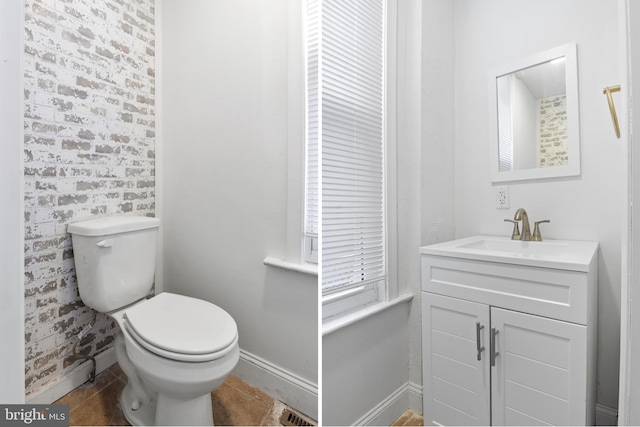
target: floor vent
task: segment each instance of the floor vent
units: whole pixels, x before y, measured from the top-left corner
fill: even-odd
[[[297,414],[288,409],[285,409],[282,414],[280,418],[280,424],[283,426],[312,426],[315,424],[312,424],[308,421]]]

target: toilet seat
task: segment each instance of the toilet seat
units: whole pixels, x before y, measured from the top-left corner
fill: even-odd
[[[218,306],[199,299],[165,292],[132,307],[124,313],[126,329],[137,342],[146,349],[160,356],[174,360],[190,362],[200,362],[214,360],[224,356],[237,345],[238,337],[236,324],[232,317]]]

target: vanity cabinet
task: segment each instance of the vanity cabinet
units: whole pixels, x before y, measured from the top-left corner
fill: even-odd
[[[424,425],[593,425],[595,418],[595,390],[597,275],[597,244],[594,244],[593,256],[581,267],[571,270],[517,264],[513,262],[496,262],[466,257],[434,255],[429,247],[422,248],[422,314]]]

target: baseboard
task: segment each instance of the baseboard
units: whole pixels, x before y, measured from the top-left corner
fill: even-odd
[[[423,414],[423,387],[418,384],[409,382],[391,395],[369,413],[359,420],[355,425],[390,425],[406,409],[410,409],[418,413]],[[618,425],[618,409],[600,404],[596,404],[596,426],[614,426]],[[401,393],[407,393],[408,408],[401,409],[399,414],[397,409],[394,409],[397,402],[403,402],[405,398]],[[402,408],[402,404],[398,406]],[[383,420],[386,422],[378,422]]]
[[[423,386],[409,381],[407,388],[408,395],[409,401],[409,409],[419,414],[423,414]]]
[[[26,397],[26,404],[51,404],[60,398],[83,384],[88,380],[93,364],[89,361],[85,361],[77,366],[63,377],[47,385],[42,389]],[[116,363],[116,355],[115,348],[111,347],[96,356],[96,375]]]
[[[318,386],[263,359],[241,349],[240,361],[234,371],[237,376],[293,408],[314,419],[318,420]],[[80,364],[63,377],[47,385],[42,389],[26,397],[26,404],[50,404],[85,383],[90,375],[91,367],[91,362],[88,361]],[[96,356],[96,375],[117,362],[115,348],[112,347]]]
[[[268,361],[241,349],[240,354],[240,359],[233,373],[243,380],[298,411],[316,420],[318,419],[318,385],[311,382]]]
[[[400,387],[370,411],[353,424],[357,426],[364,425],[390,425],[400,417],[407,409],[411,409],[418,413],[422,413],[422,387],[416,383],[407,382]]]
[[[596,426],[614,426],[618,425],[618,409],[610,407],[600,404],[596,404]]]

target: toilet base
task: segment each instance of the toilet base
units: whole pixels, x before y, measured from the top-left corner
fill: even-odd
[[[199,397],[187,399],[179,399],[158,393],[158,398],[156,416],[156,425],[179,426],[213,426],[214,424],[212,409],[211,395],[208,393]]]
[[[153,401],[149,403],[144,403],[136,410],[132,409],[132,404],[134,397],[131,386],[126,385],[120,397],[120,405],[125,417],[130,424],[134,426],[142,426],[165,425],[178,426],[182,425],[187,426],[214,426],[211,401],[211,395],[207,394],[198,398],[185,400],[172,398],[167,396],[159,395],[158,402]],[[160,411],[158,411],[158,403],[160,406]]]
[[[142,404],[137,410],[132,410],[132,404],[134,397],[131,386],[127,384],[121,394],[120,399],[120,405],[125,417],[130,424],[134,426],[151,426],[155,425],[156,411],[156,406],[155,401],[146,404]]]

